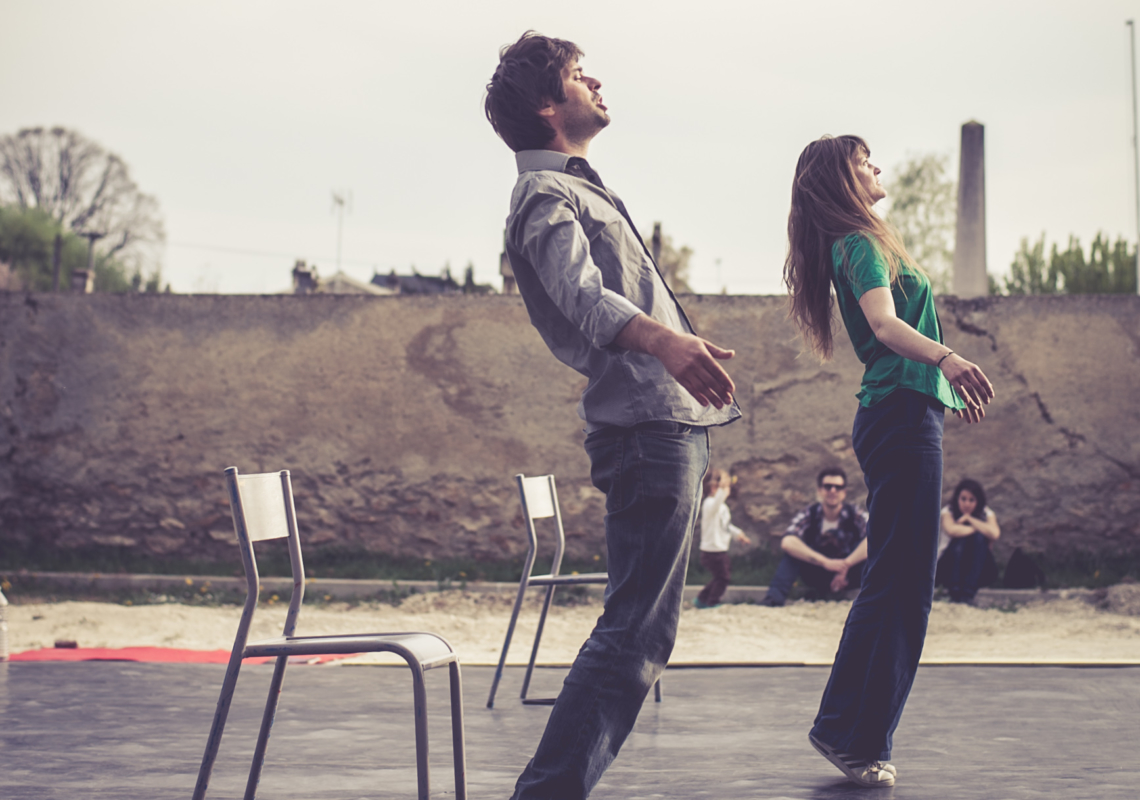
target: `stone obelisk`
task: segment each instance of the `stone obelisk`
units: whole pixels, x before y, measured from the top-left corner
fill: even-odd
[[[956,240],[953,265],[953,292],[960,297],[975,297],[987,295],[989,291],[986,264],[984,125],[972,120],[962,126],[957,211]]]

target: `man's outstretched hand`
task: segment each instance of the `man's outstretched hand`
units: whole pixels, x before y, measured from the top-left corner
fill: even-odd
[[[621,347],[649,354],[659,359],[667,371],[702,405],[712,405],[718,409],[731,404],[735,386],[731,378],[718,361],[733,358],[734,351],[725,349],[694,335],[680,333],[642,314],[633,318],[613,341]]]
[[[718,409],[731,404],[735,387],[731,378],[718,361],[732,358],[734,353],[693,335],[677,334],[676,339],[664,347],[660,353],[654,353],[669,373],[702,405],[712,404]]]

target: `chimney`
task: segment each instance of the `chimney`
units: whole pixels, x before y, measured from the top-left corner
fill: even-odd
[[[308,267],[305,260],[297,259],[292,272],[293,280],[293,290],[294,294],[304,295],[317,292],[319,285],[319,279],[316,274],[316,269]]]
[[[967,298],[989,295],[986,259],[984,135],[984,126],[975,120],[962,125],[955,251],[953,266],[953,292],[960,297]]]

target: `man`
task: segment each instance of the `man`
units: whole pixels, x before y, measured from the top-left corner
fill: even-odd
[[[822,596],[859,586],[863,562],[867,559],[866,529],[868,516],[867,512],[845,502],[847,486],[846,473],[840,467],[828,467],[817,475],[817,502],[810,505],[795,516],[782,538],[781,547],[785,554],[778,566],[762,604],[776,607],[783,606],[797,577]]]
[[[486,113],[494,129],[515,152],[519,173],[507,219],[506,252],[532,322],[556,358],[589,378],[577,410],[585,424],[592,483],[606,494],[606,530],[609,582],[602,616],[571,667],[538,748],[517,783],[514,798],[586,798],[623,744],[651,687],[663,671],[674,645],[693,526],[709,452],[706,428],[738,419],[733,383],[718,361],[734,354],[694,335],[684,312],[664,282],[621,201],[586,161],[590,141],[611,122],[596,79],[585,75],[578,61],[583,52],[573,43],[528,32],[500,52],[500,63],[487,89]]]

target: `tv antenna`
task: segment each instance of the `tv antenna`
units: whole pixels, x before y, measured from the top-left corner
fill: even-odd
[[[351,190],[332,190],[332,211],[337,214],[338,220],[337,233],[336,266],[337,272],[341,272],[341,250],[343,227],[343,221],[346,209],[348,213],[352,213],[353,199]]]

